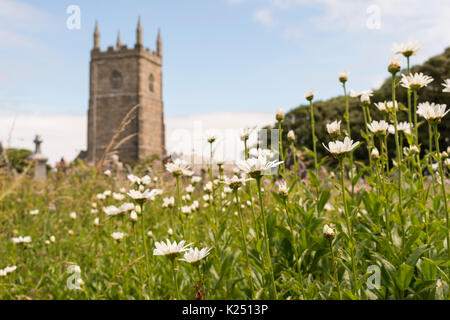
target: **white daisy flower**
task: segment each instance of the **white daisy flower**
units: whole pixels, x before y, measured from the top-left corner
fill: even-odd
[[[417,108],[417,114],[429,121],[439,120],[443,118],[450,110],[446,110],[446,105],[444,104],[438,104],[426,102],[422,103],[420,103]]]
[[[104,174],[107,176],[111,176],[112,172],[111,174],[111,170],[108,170],[104,171]]]
[[[111,235],[114,240],[123,240],[123,239],[125,235],[124,233],[120,232],[113,232]]]
[[[175,159],[174,161],[166,164],[166,170],[170,172],[175,176],[179,176],[183,175],[188,176],[192,176],[194,172],[190,170],[189,165],[186,160],[180,159]]]
[[[212,248],[203,248],[200,250],[196,247],[193,249],[191,248],[186,251],[183,258],[178,260],[187,262],[191,264],[191,265],[195,265],[199,263],[200,261],[208,256]]]
[[[125,195],[124,195],[120,193],[115,193],[114,191],[113,196],[113,198],[116,200],[121,201],[125,199]]]
[[[163,201],[162,207],[165,208],[170,208],[174,207],[175,203],[175,198],[173,197],[167,197],[169,198],[164,198]]]
[[[393,48],[393,52],[396,54],[401,54],[406,57],[409,57],[413,55],[416,55],[418,51],[422,49],[420,46],[419,42],[409,39],[407,43],[406,44],[402,43],[400,44],[394,43]]]
[[[253,178],[258,178],[262,176],[266,172],[271,169],[279,166],[284,161],[269,161],[265,156],[260,156],[257,158],[250,158],[244,161],[238,161],[237,166],[247,175]]]
[[[191,207],[189,206],[182,206],[181,209],[182,213],[186,214],[190,214],[192,211]]]
[[[168,238],[165,243],[164,241],[159,242],[155,242],[155,247],[156,247],[153,252],[153,255],[161,255],[165,256],[169,258],[174,258],[179,254],[188,250],[188,247],[192,244],[185,245],[186,241],[184,240],[183,240],[178,243],[175,240],[172,244]]]
[[[18,268],[15,266],[8,266],[3,269],[0,269],[0,277],[3,277],[12,272],[16,270]]]
[[[336,233],[335,230],[326,224],[323,229],[323,235],[326,239],[331,240],[336,237]]]
[[[416,90],[421,89],[419,88],[425,87],[429,84],[434,81],[432,77],[425,75],[422,73],[416,73],[414,74],[408,75],[402,74],[402,78],[400,82],[401,86],[402,86],[409,89]]]
[[[281,197],[286,198],[288,195],[289,189],[287,185],[286,181],[282,180],[284,181],[280,181],[278,185],[278,193]]]
[[[134,175],[131,174],[127,176],[128,180],[130,181],[133,186],[133,184],[142,185],[147,185],[151,183],[151,178],[147,175],[143,176],[145,177],[140,178]]]
[[[77,217],[77,216],[76,212],[72,212],[69,214],[70,218],[75,220]]]
[[[38,215],[39,214],[39,210],[37,208],[36,210],[32,210],[28,213],[31,215]]]
[[[337,121],[337,120],[330,123],[326,124],[326,128],[328,133],[331,135],[336,135],[340,134],[340,131],[341,121]]]
[[[201,181],[201,177],[197,176],[192,176],[191,179],[191,183],[195,185],[196,184],[200,182]]]
[[[293,130],[290,130],[287,135],[287,139],[292,142],[294,142],[296,138],[295,134]]]
[[[389,125],[386,121],[382,120],[380,121],[372,121],[372,123],[367,125],[368,128],[372,133],[377,134],[382,134],[386,135],[389,127]]]
[[[30,238],[32,237],[28,236],[23,237],[19,236],[20,237],[13,237],[12,239],[13,243],[17,244],[24,243],[30,243],[32,239]]]
[[[333,154],[333,155],[338,156],[349,152],[356,148],[360,143],[361,142],[357,142],[353,143],[353,141],[349,137],[345,137],[343,141],[330,141],[328,147],[326,147],[324,143],[323,145],[326,150]]]

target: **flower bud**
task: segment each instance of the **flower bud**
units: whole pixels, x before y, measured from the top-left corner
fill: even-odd
[[[340,82],[344,84],[348,79],[349,72],[340,72],[338,76]]]
[[[279,121],[280,121],[284,120],[284,111],[280,108],[278,108],[276,115],[276,120]]]
[[[293,130],[290,130],[287,135],[287,139],[291,142],[294,142],[296,137],[295,138],[295,134]]]
[[[328,240],[333,240],[336,236],[335,230],[334,230],[326,224],[323,229],[323,236]]]

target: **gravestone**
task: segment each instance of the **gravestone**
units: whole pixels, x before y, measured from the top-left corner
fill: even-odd
[[[35,143],[35,153],[33,154],[32,159],[36,162],[35,171],[35,180],[38,180],[45,181],[47,176],[46,164],[48,160],[46,156],[42,154],[41,149],[41,145],[43,141],[39,135],[36,135],[36,136],[33,142]]]

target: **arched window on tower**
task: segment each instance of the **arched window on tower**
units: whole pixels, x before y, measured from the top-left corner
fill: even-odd
[[[116,70],[112,72],[111,79],[111,85],[112,89],[117,90],[122,88],[123,83],[123,79],[121,73]]]
[[[150,74],[149,79],[149,88],[150,92],[154,92],[154,75],[152,74]]]

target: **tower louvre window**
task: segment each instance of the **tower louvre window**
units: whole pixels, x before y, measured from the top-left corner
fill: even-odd
[[[121,74],[121,73],[116,70],[112,72],[111,79],[111,85],[112,89],[117,90],[117,89],[121,89],[123,84],[123,78]]]
[[[154,92],[154,75],[152,74],[150,74],[149,79],[149,88],[150,92]]]

